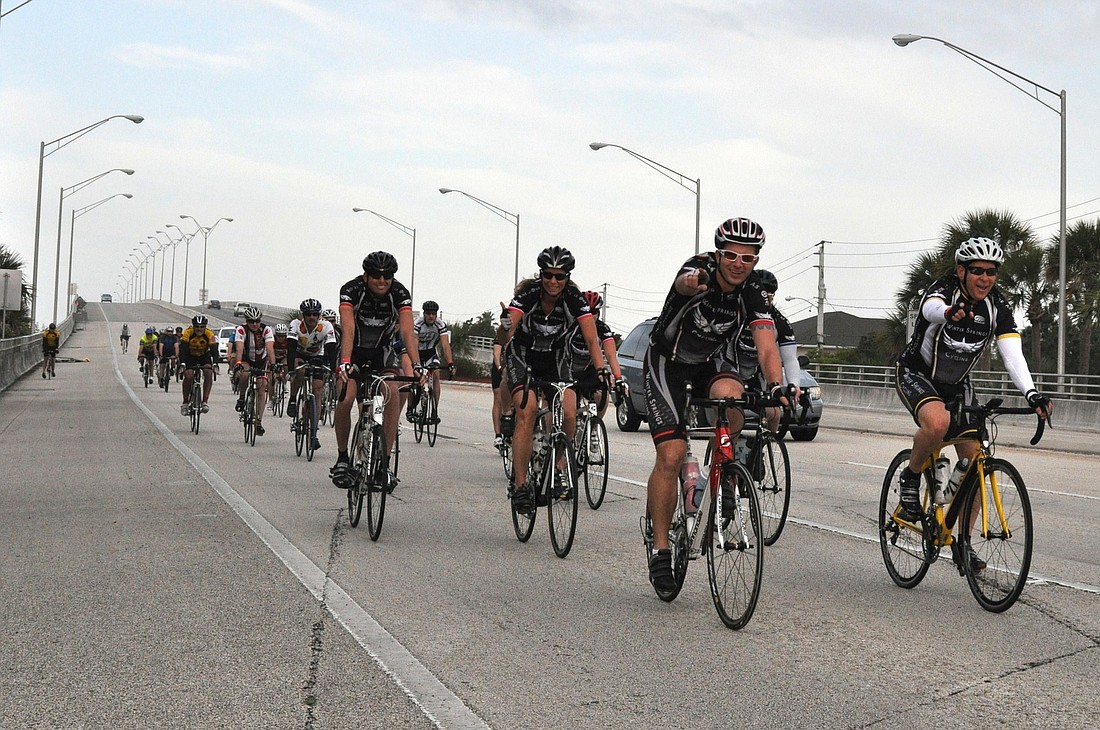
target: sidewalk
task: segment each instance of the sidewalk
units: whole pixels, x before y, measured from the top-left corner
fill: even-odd
[[[89,362],[58,363],[56,380],[42,380],[36,370],[0,394],[0,449],[6,455],[0,498],[3,525],[0,570],[0,695],[6,697],[0,728],[53,727],[134,728],[162,727],[261,728],[432,727],[423,714],[353,639],[321,609],[320,605],[138,410],[116,378],[105,323],[92,323],[69,339],[60,355]]]

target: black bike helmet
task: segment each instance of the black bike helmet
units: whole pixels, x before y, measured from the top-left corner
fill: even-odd
[[[396,258],[390,253],[383,251],[377,251],[369,254],[365,257],[362,264],[364,271],[376,271],[386,275],[392,276],[398,269],[398,264]]]
[[[303,315],[308,314],[320,314],[323,308],[319,300],[312,298],[308,298],[300,302],[299,309]]]
[[[432,300],[428,300],[423,303],[422,308],[423,313],[437,313],[440,307],[438,303]]]
[[[204,315],[199,314],[199,315],[194,316],[191,321],[194,328],[206,328],[208,325],[208,318]]]
[[[575,258],[569,250],[560,246],[552,246],[543,250],[538,257],[537,262],[540,269],[558,268],[566,272],[572,271],[575,266]]]
[[[778,286],[778,281],[776,276],[768,270],[758,269],[755,272],[756,276],[762,287],[766,292],[773,295],[776,293]]]
[[[765,234],[762,226],[747,218],[733,218],[726,221],[718,227],[715,233],[715,247],[719,248],[728,243],[737,243],[756,246],[758,250],[762,248],[765,242]]]

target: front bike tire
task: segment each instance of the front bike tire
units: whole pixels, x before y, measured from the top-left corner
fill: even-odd
[[[360,424],[356,424],[352,434],[350,449],[350,467],[354,478],[353,485],[347,489],[347,498],[349,521],[351,527],[357,527],[360,522],[364,498],[363,491],[363,465],[365,461],[363,450],[362,430]]]
[[[255,414],[255,396],[253,392],[248,392],[246,396],[243,412],[244,416],[245,440],[250,446],[254,446],[256,437],[255,430],[255,425],[256,421]]]
[[[376,476],[384,457],[384,442],[381,426],[372,426],[369,432],[370,445],[367,460],[363,463],[366,470],[362,480],[367,486],[367,509],[368,533],[372,541],[377,541],[381,533],[386,507],[387,489],[381,487],[376,484]]]
[[[965,494],[959,522],[964,556],[970,548],[987,566],[982,570],[974,571],[968,559],[963,560],[964,572],[973,595],[984,610],[996,613],[1004,612],[1015,603],[1024,588],[1029,572],[1034,540],[1031,504],[1023,479],[1015,467],[1003,459],[988,458],[984,462],[984,484],[979,484],[976,478],[970,479],[973,485]],[[987,530],[983,533],[979,487],[985,491]],[[1001,496],[999,507],[993,498],[996,492]],[[974,527],[969,531],[964,528],[973,521]]]
[[[705,539],[709,580],[713,602],[719,616],[726,627],[737,631],[747,625],[755,610],[761,590],[763,570],[763,542],[758,494],[750,474],[742,465],[734,463],[723,466],[720,483],[710,504]],[[718,507],[724,494],[732,494],[733,510],[718,516]]]
[[[307,396],[304,405],[306,408],[307,419],[305,425],[306,433],[303,435],[304,447],[306,454],[307,462],[311,462],[315,453],[313,443],[317,433],[317,425],[316,402],[312,396]]]
[[[919,584],[927,573],[930,563],[922,528],[902,524],[894,520],[900,501],[900,472],[909,462],[910,450],[906,449],[896,455],[889,466],[881,490],[878,514],[878,530],[880,547],[885,566],[892,580],[900,587],[910,589]]]
[[[546,481],[543,486],[547,501],[547,514],[549,531],[554,552],[560,558],[564,558],[569,554],[574,540],[578,510],[578,493],[575,475],[575,461],[572,442],[561,436],[554,445],[549,456],[549,466],[546,470]],[[564,467],[558,467],[559,460],[564,460]]]
[[[307,428],[305,424],[305,419],[301,409],[292,421],[292,426],[295,436],[295,447],[296,455],[300,457],[302,455],[306,439],[306,433]],[[304,400],[302,407],[304,409]]]
[[[758,438],[756,457],[753,461],[759,500],[761,509],[764,544],[769,547],[777,541],[785,526],[789,510],[790,492],[790,465],[786,445],[771,432],[765,431]]]
[[[512,442],[511,437],[504,437],[499,451],[502,461],[504,473],[510,484],[514,477],[514,468],[512,446]]]
[[[584,475],[586,499],[590,507],[594,510],[599,509],[605,499],[608,476],[609,452],[607,430],[605,424],[599,416],[594,416],[588,419],[588,427],[584,436],[586,440],[584,444],[578,445],[577,449],[585,449],[587,458],[584,458]],[[598,458],[593,460],[591,453],[587,453],[593,443],[598,443]]]
[[[420,391],[417,403],[413,411],[413,423],[415,440],[418,444],[422,442],[426,429],[428,417],[428,408],[427,401],[424,392]]]
[[[527,488],[532,489],[535,493],[530,512],[520,512],[515,509],[514,502],[509,500],[514,531],[518,540],[525,543],[529,540],[533,532],[537,511],[538,489],[533,489],[537,484],[540,489],[545,477],[544,473],[534,471],[534,452],[529,462],[527,479],[528,483]],[[514,482],[514,473],[510,477],[510,483]]]
[[[202,398],[202,392],[201,375],[196,373],[195,377],[196,383],[193,383],[190,402],[191,406],[191,429],[193,433],[198,434],[200,426]]]
[[[437,439],[439,418],[438,417],[438,401],[433,391],[429,391],[428,398],[428,421],[425,428],[427,435],[429,447],[434,447]]]

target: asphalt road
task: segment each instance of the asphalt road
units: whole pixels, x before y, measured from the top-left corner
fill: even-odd
[[[998,616],[981,610],[949,562],[937,563],[920,586],[908,592],[893,585],[882,564],[873,521],[885,465],[905,444],[906,417],[833,409],[815,442],[790,444],[793,466],[792,520],[777,544],[766,551],[762,598],[751,623],[739,633],[723,628],[710,602],[704,562],[691,563],[684,592],[672,605],[660,602],[647,584],[638,524],[653,450],[648,433],[611,433],[612,484],[605,506],[595,512],[582,505],[574,551],[564,561],[554,557],[542,515],[528,544],[515,540],[504,499],[505,480],[490,438],[488,390],[445,384],[438,444],[432,449],[402,433],[401,476],[378,543],[347,523],[344,495],[326,480],[336,450],[330,429],[313,464],[295,455],[286,419],[265,418],[268,434],[247,447],[224,379],[218,382],[201,433],[193,436],[178,409],[181,396],[142,388],[132,350],[124,360],[117,352],[117,326],[91,322],[60,353],[91,361],[59,364],[57,381],[25,378],[0,397],[0,442],[14,477],[0,490],[5,518],[0,615],[4,637],[1,727],[468,727],[882,727],[926,724],[1083,727],[1100,725],[1094,682],[1100,668],[1100,487],[1090,477],[1100,466],[1091,436],[1056,432],[1039,449],[1008,446],[1031,434],[1015,427],[1002,429],[1001,452],[1020,469],[1032,492],[1037,540],[1030,583],[1015,607]],[[158,322],[158,314],[136,305],[105,305],[106,320]]]

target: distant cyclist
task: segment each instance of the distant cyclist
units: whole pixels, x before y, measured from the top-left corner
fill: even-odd
[[[128,324],[124,323],[122,326],[120,337],[120,345],[123,353],[127,352],[130,336],[130,332]]]
[[[292,321],[289,327],[287,357],[288,367],[293,370],[303,364],[307,364],[317,367],[330,366],[336,346],[333,327],[330,322],[321,318],[322,306],[320,301],[312,297],[301,302],[299,309],[301,317]],[[287,412],[292,418],[297,416],[298,408],[297,399],[305,377],[302,371],[295,372],[291,385]],[[319,377],[313,377],[309,385],[314,395],[315,407],[320,408],[323,401],[324,376],[318,371]],[[311,447],[315,450],[320,448],[320,440],[314,435]]]
[[[42,378],[46,378],[47,370],[51,375],[55,375],[55,361],[56,355],[59,349],[60,337],[60,331],[56,329],[56,324],[51,322],[42,334],[42,343],[43,365],[41,374]]]
[[[569,340],[569,349],[571,372],[572,377],[576,383],[577,392],[594,403],[598,403],[601,419],[605,412],[610,398],[605,396],[611,386],[620,397],[629,393],[619,365],[614,334],[601,317],[603,306],[602,296],[594,291],[586,291],[584,297],[594,315],[597,337],[613,379],[613,383],[603,382],[591,359],[579,328],[575,328]]]
[[[446,322],[438,317],[439,304],[429,299],[422,304],[422,316],[414,320],[413,328],[418,340],[419,360],[424,367],[436,367],[440,366],[439,349],[441,347],[449,376],[453,378],[455,370],[451,348],[449,330]],[[407,420],[412,422],[417,403],[415,398],[409,398],[407,416]],[[437,374],[433,379],[433,391],[438,404],[441,389],[440,379]]]
[[[249,305],[244,312],[245,324],[237,327],[235,341],[235,355],[238,383],[238,398],[235,409],[242,412],[250,374],[254,370],[259,373],[256,394],[256,413],[254,425],[256,436],[263,436],[265,432],[262,423],[267,394],[267,370],[274,361],[274,334],[271,327],[262,322],[262,315],[258,308]]]
[[[946,404],[961,397],[968,406],[977,402],[968,376],[989,344],[995,340],[1003,363],[1013,382],[1039,416],[1049,419],[1054,405],[1037,390],[1023,353],[1011,306],[996,285],[1000,265],[1004,262],[1004,252],[998,243],[988,238],[976,237],[963,242],[954,254],[955,266],[951,273],[932,282],[923,294],[912,338],[896,363],[895,388],[919,428],[914,437],[909,464],[900,472],[900,519],[919,523],[921,512],[919,498],[920,472],[936,446],[948,436],[952,423]],[[977,443],[965,442],[955,446],[959,459],[972,459],[977,450]],[[971,551],[970,560],[977,570],[985,569],[985,564]],[[972,430],[963,425],[950,434],[953,438]]]
[[[159,360],[159,368],[158,375],[161,381],[170,376],[171,368],[169,367],[175,363],[177,350],[176,345],[178,340],[175,330],[170,327],[165,327],[158,338],[157,352]]]
[[[501,302],[502,309],[492,348],[492,360],[490,379],[494,397],[491,415],[494,432],[494,447],[499,450],[503,446],[504,438],[512,436],[514,428],[514,414],[512,410],[510,391],[507,381],[506,370],[503,366],[503,355],[510,327],[510,314]]]
[[[158,338],[154,328],[150,326],[146,328],[143,336],[139,338],[137,358],[139,365],[139,372],[144,373],[145,360],[149,360],[151,364],[156,362]]]

